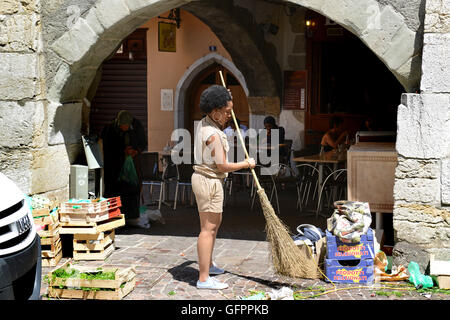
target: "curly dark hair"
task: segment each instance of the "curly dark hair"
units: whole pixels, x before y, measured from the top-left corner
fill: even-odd
[[[232,99],[228,91],[225,87],[218,85],[212,85],[202,92],[200,99],[200,104],[199,106],[202,111],[207,114],[211,112],[212,110],[226,106],[228,102],[232,100]]]

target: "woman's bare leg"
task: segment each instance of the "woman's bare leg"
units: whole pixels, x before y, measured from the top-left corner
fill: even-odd
[[[209,269],[212,263],[212,255],[217,232],[221,223],[222,219],[222,213],[201,212],[199,213],[201,229],[198,239],[197,246],[198,257],[199,263],[199,281],[203,282],[206,281],[209,276]]]

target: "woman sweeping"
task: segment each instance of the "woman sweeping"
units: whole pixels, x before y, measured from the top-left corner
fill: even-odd
[[[192,188],[195,195],[199,213],[201,231],[199,235],[197,245],[199,269],[199,279],[196,284],[198,289],[226,289],[228,285],[209,276],[225,273],[223,269],[217,267],[213,262],[213,250],[217,233],[222,220],[223,204],[224,195],[223,184],[228,172],[255,167],[255,160],[251,158],[241,162],[231,163],[227,162],[227,153],[229,149],[227,138],[223,130],[230,119],[233,106],[231,95],[224,86],[214,85],[203,91],[200,100],[200,108],[206,115],[198,124],[194,144],[194,154],[195,158],[194,173],[192,177]]]

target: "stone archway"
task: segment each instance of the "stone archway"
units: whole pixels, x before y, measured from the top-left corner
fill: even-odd
[[[183,128],[185,127],[184,120],[184,114],[185,110],[184,107],[187,91],[193,80],[207,67],[215,63],[221,64],[231,72],[238,79],[247,96],[249,95],[249,91],[245,79],[243,75],[231,61],[216,53],[211,53],[194,62],[186,71],[179,81],[175,90],[174,107],[174,129]]]
[[[246,57],[251,51],[254,58],[259,60],[258,64],[246,62],[241,58],[236,64],[248,81],[251,96],[280,96],[281,76],[276,74],[278,66],[262,52],[243,25],[236,24],[232,29],[226,29],[223,19],[215,19],[222,14],[227,14],[226,10],[213,7],[216,1],[164,0],[143,1],[139,0],[116,0],[112,1],[100,0],[83,15],[74,25],[51,44],[48,49],[61,60],[50,85],[48,97],[54,101],[64,102],[82,100],[100,64],[120,43],[123,38],[147,20],[175,7],[186,5],[186,9],[195,14],[208,23],[215,32],[224,38],[224,44],[233,56]],[[420,45],[416,44],[416,33],[405,24],[404,17],[389,5],[384,6],[374,0],[338,0],[334,1],[316,0],[290,0],[289,2],[312,9],[328,17],[355,34],[380,58],[393,73],[408,92],[417,89],[420,78]],[[233,46],[233,40],[242,38],[245,34],[249,44],[244,47]],[[197,11],[210,4],[214,19],[208,19],[205,13]],[[254,67],[258,65],[258,76],[255,76]]]

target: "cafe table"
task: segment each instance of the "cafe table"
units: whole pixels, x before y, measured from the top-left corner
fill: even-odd
[[[319,154],[304,156],[293,158],[293,162],[300,163],[318,164],[318,187],[317,191],[318,195],[318,204],[316,214],[316,219],[319,214],[320,208],[320,201],[322,189],[324,182],[324,175],[323,171],[324,165],[332,165],[333,169],[329,176],[332,174],[334,175],[342,169],[338,169],[340,163],[346,165],[347,158],[347,154],[346,150],[339,153],[333,150],[325,153]]]

